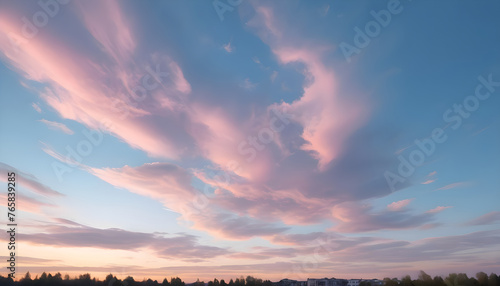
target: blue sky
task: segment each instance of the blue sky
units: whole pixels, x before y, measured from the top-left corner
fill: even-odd
[[[320,277],[398,277],[424,270],[434,276],[455,272],[492,272],[500,266],[499,249],[499,125],[500,59],[499,4],[495,2],[413,1],[346,2],[338,1],[226,1],[204,2],[54,1],[0,3],[0,131],[4,134],[0,148],[0,168],[5,173],[15,171],[19,176],[20,271],[78,273],[89,271],[100,278],[111,272],[120,276],[149,277],[182,276],[186,281],[252,275],[270,279]],[[400,171],[401,160],[413,163],[409,177]],[[415,140],[434,146],[425,154]]]

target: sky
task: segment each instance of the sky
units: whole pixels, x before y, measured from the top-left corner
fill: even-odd
[[[500,267],[500,151],[500,53],[500,3],[496,1],[262,1],[234,0],[194,1],[99,1],[44,0],[40,1],[0,1],[0,181],[6,191],[8,172],[16,172],[17,273],[61,272],[72,276],[88,272],[102,280],[109,272],[121,278],[131,275],[137,280],[178,276],[188,282],[250,275],[271,280],[331,277],[352,278],[415,277],[420,269],[434,276],[456,272],[497,272]],[[0,224],[7,227],[7,191],[2,192]],[[1,249],[2,261],[9,258],[7,247]],[[3,233],[2,243],[7,243],[8,233]]]

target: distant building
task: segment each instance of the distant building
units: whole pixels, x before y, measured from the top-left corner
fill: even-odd
[[[283,279],[276,283],[273,284],[276,286],[307,286],[307,282],[305,281],[300,281],[288,279]]]
[[[347,286],[359,286],[360,282],[361,284],[362,279],[349,279],[348,282]]]
[[[361,286],[359,285],[366,286],[380,286],[384,285],[383,281],[378,279],[352,279],[348,280],[347,286]]]
[[[366,281],[369,283],[370,283],[371,286],[380,286],[384,285],[384,284],[383,280],[375,279],[372,279],[368,280],[363,280]]]
[[[348,281],[344,279],[329,278],[317,279],[313,279],[309,278],[307,281],[307,286],[348,286]]]

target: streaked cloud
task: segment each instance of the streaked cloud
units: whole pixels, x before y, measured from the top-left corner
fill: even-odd
[[[436,181],[438,179],[435,177],[437,173],[438,172],[434,171],[432,172],[431,172],[425,177],[423,182],[420,184],[430,184]]]
[[[393,211],[398,211],[406,207],[413,199],[404,199],[406,200],[402,200],[395,202],[392,203],[387,206],[387,209]]]
[[[43,112],[42,111],[38,104],[33,102],[32,105],[33,109],[37,111],[39,113]]]
[[[229,53],[233,52],[233,48],[231,44],[231,42],[226,43],[228,44],[223,45],[224,50]]]
[[[487,213],[476,218],[466,223],[468,225],[474,225],[472,226],[479,225],[487,225],[494,224],[500,222],[500,211],[494,211]]]
[[[70,135],[74,134],[74,132],[64,124],[63,123],[55,122],[43,119],[39,120],[38,121],[43,123],[51,129],[56,130],[58,130]]]
[[[44,226],[46,230],[42,233],[37,233],[23,234],[24,241],[28,243],[54,246],[55,245],[65,247],[86,247],[112,249],[132,250],[146,247],[152,249],[159,257],[172,258],[189,261],[197,261],[215,257],[229,253],[229,251],[222,248],[198,244],[198,238],[192,235],[183,234],[165,235],[151,233],[133,232],[115,228],[101,229],[71,223],[68,225],[61,224]]]
[[[5,174],[9,172],[15,172],[18,180],[22,181],[22,187],[27,188],[35,193],[45,196],[52,197],[63,196],[63,194],[57,191],[42,183],[34,176],[32,174],[26,173],[14,167],[1,162],[0,163],[0,171]],[[4,177],[0,177],[0,181],[8,182],[5,175]]]
[[[452,206],[439,206],[435,208],[427,211],[427,213],[438,213],[446,209],[452,208]]]
[[[407,229],[419,227],[433,221],[433,214],[429,213],[413,214],[408,211],[396,210],[386,210],[377,212],[373,212],[371,206],[352,203],[346,203],[335,206],[332,211],[332,213],[339,223],[335,226],[331,230],[347,233],[375,231],[385,229]]]
[[[466,186],[470,184],[469,182],[455,182],[457,183],[452,183],[436,189],[436,191],[443,190],[447,190],[462,187]]]

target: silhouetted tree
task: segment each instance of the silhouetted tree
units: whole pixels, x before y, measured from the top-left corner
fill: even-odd
[[[443,278],[440,276],[435,276],[433,280],[434,286],[446,286],[446,285]]]
[[[19,284],[23,286],[29,286],[34,285],[34,283],[31,277],[31,275],[29,271],[28,271],[23,278],[20,279]]]
[[[500,280],[496,273],[491,273],[488,279],[488,285],[491,286],[500,286]]]
[[[488,286],[488,275],[484,272],[478,272],[477,274],[476,272],[476,277],[479,286]]]
[[[273,283],[269,280],[264,280],[262,286],[273,286]]]
[[[9,276],[5,277],[1,275],[0,276],[0,285],[14,285],[14,283],[13,279]]]
[[[127,286],[133,286],[137,285],[137,284],[133,277],[131,276],[127,276],[122,282],[121,284]],[[105,286],[107,286],[106,284]]]
[[[198,278],[197,280],[194,284],[193,282],[193,286],[205,286],[205,283],[204,282],[199,280]]]
[[[174,277],[176,278],[171,278],[170,284],[172,285],[170,286],[185,286],[185,283],[178,277]]]
[[[472,286],[472,282],[465,273],[459,273],[457,276],[457,281],[458,285],[463,286]]]
[[[407,275],[403,277],[401,281],[401,286],[414,286],[413,281],[412,281],[410,276],[408,275]]]
[[[157,286],[158,284],[159,283],[155,280],[154,282],[152,279],[147,279],[145,283],[146,285],[147,286]]]
[[[256,286],[256,280],[255,278],[251,276],[247,276],[246,279],[246,285],[249,286]]]
[[[103,282],[91,277],[88,273],[71,278],[66,274],[64,281],[60,272],[53,275],[50,273],[43,273],[32,280],[31,273],[27,272],[17,283],[6,277],[0,276],[0,286],[6,285],[21,286],[160,286],[158,281],[150,279],[145,279],[141,282],[135,281],[133,277],[129,276],[121,281],[111,274],[107,275]],[[418,279],[414,280],[408,275],[402,278],[401,283],[395,278],[391,279],[387,277],[383,279],[384,286],[500,286],[500,280],[496,273],[492,273],[488,276],[485,272],[478,272],[475,277],[469,277],[464,273],[451,273],[444,279],[437,275],[433,279],[426,273],[422,270],[419,274]],[[228,284],[223,280],[214,279],[208,282],[208,286],[274,286],[275,284],[268,280],[264,280],[251,276],[244,278],[242,276],[233,281],[232,278]],[[161,284],[161,286],[185,286],[185,284],[179,277],[171,278],[170,282],[165,278]],[[191,286],[205,286],[205,282],[198,280]],[[369,280],[364,280],[359,286],[368,286],[373,282]]]
[[[368,281],[361,281],[359,284],[359,286],[371,286],[371,283]]]
[[[387,286],[397,286],[398,284],[398,282],[393,280],[394,279],[388,278],[390,277],[385,277],[383,280],[384,285]]]

